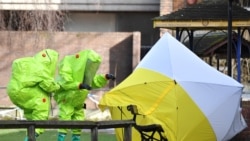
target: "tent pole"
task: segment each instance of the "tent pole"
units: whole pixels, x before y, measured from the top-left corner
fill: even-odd
[[[220,58],[217,54],[216,57],[217,65],[217,69],[219,72],[220,68]]]
[[[241,82],[241,54],[242,42],[241,33],[240,35],[241,31],[241,29],[242,28],[238,27],[238,31],[237,44],[236,54],[237,60],[237,78],[238,82]]]
[[[180,32],[179,34],[180,30],[179,27],[176,27],[176,38],[179,42],[180,40],[180,34],[179,36]]]
[[[231,65],[232,59],[231,61],[232,57],[232,51],[231,53],[232,47],[232,34],[231,36],[232,32],[232,0],[228,0],[228,37],[227,52],[227,63],[228,75],[231,76],[232,76],[231,67],[232,69],[232,63]]]

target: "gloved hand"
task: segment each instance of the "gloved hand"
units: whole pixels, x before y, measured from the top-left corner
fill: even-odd
[[[84,89],[91,90],[92,89],[89,85],[81,83],[79,85],[79,89]]]
[[[112,74],[105,74],[105,78],[108,80],[111,80],[109,79],[114,80],[117,78]]]
[[[87,104],[85,102],[82,107],[84,109],[88,108],[87,107]]]

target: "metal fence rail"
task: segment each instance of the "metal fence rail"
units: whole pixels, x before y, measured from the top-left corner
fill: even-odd
[[[123,141],[132,141],[132,128],[135,124],[136,123],[132,120],[119,120],[99,121],[59,121],[53,120],[41,121],[37,121],[17,120],[0,120],[0,129],[9,129],[22,128],[26,128],[27,130],[29,141],[36,141],[35,134],[35,128],[39,128],[56,129],[60,128],[81,129],[90,129],[91,131],[91,141],[98,141],[98,129],[118,128],[123,128],[124,132]]]

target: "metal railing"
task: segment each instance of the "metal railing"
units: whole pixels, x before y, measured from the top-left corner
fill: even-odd
[[[25,128],[27,129],[28,141],[36,141],[35,134],[35,128],[57,129],[61,128],[76,129],[90,129],[91,131],[91,141],[98,141],[98,129],[119,128],[123,128],[124,130],[123,141],[132,141],[132,128],[135,124],[135,123],[132,119],[130,120],[116,120],[96,121],[68,121],[48,120],[38,120],[34,121],[22,120],[0,120],[0,129],[16,129]],[[2,110],[7,109],[14,110],[16,107],[15,108],[11,107],[2,107]],[[0,85],[0,89],[6,89],[6,87],[1,87]]]
[[[132,128],[135,124],[135,123],[132,119],[130,120],[118,120],[98,121],[59,121],[55,120],[39,121],[16,120],[0,120],[0,129],[8,129],[25,128],[27,129],[28,141],[36,141],[35,134],[35,128],[57,129],[60,128],[79,129],[90,129],[91,131],[91,141],[98,141],[98,129],[118,128],[123,128],[124,130],[123,141],[132,141]]]

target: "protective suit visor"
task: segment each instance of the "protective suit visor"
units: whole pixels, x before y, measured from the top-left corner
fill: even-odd
[[[92,82],[97,71],[99,67],[100,63],[101,62],[97,61],[95,62],[89,59],[87,59],[86,65],[84,73],[83,83],[86,84],[90,86],[92,85]]]

